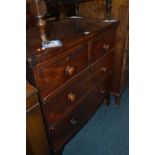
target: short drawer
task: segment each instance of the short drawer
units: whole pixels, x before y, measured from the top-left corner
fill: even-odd
[[[91,115],[95,112],[99,105],[101,104],[105,97],[108,90],[108,84],[107,82],[103,82],[95,88],[95,89],[91,91],[91,93],[80,102],[78,107],[67,115],[67,116],[63,118],[63,120],[57,123],[50,128],[51,139],[54,147],[56,149],[62,145],[60,144],[62,144],[70,139],[89,119]]]
[[[92,78],[92,82],[102,81],[111,71],[113,66],[113,51],[111,51],[105,55],[101,60],[92,65],[90,69],[91,69]]]
[[[37,70],[38,78],[38,87],[39,87],[41,91],[41,95],[43,98],[45,97],[56,90],[57,88],[73,77],[78,73],[88,66],[88,45],[84,45],[72,51],[71,52],[71,53],[67,55],[62,57],[56,61],[47,63],[48,64],[43,65]]]
[[[96,60],[100,58],[110,50],[114,47],[115,41],[115,35],[116,31],[115,28],[112,28],[106,31],[101,35],[96,38],[98,39],[93,40],[91,46],[91,63],[95,62]]]

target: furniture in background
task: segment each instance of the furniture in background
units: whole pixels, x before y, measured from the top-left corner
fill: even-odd
[[[114,95],[115,99],[115,105],[118,107],[120,105],[120,101],[121,95],[128,86],[129,82],[129,61],[128,34],[128,15],[128,0],[112,0],[111,4],[111,0],[93,0],[93,1],[81,4],[79,8],[80,16],[90,17],[94,17],[102,20],[110,18],[118,20],[120,22],[118,27],[117,36],[116,48],[115,57],[115,61],[114,76],[112,90],[112,94]],[[112,4],[112,8],[111,7]]]
[[[44,0],[46,1],[47,11],[46,17],[51,18],[49,17],[53,17],[57,20],[67,17],[74,16],[78,15],[79,11],[79,3],[87,2],[88,1],[93,1],[91,0]]]
[[[50,155],[50,150],[48,142],[46,133],[44,124],[42,118],[42,116],[38,99],[38,94],[37,96],[38,90],[27,82],[26,85],[26,154],[29,155]]]
[[[119,20],[120,22],[118,29],[117,36],[116,49],[115,64],[116,64],[114,73],[115,75],[115,80],[119,82],[115,83],[114,81],[113,86],[113,91],[112,91],[115,97],[116,102],[116,106],[119,106],[120,104],[120,99],[122,94],[129,84],[129,46],[128,39],[129,21],[129,11],[128,0],[114,0],[113,4],[112,13],[113,18],[115,18]]]
[[[126,39],[125,46],[123,56],[123,60],[122,71],[121,76],[122,74],[121,79],[121,85],[122,91],[121,89],[122,92],[128,87],[129,83],[129,47],[128,36],[127,34]]]
[[[93,1],[91,0],[44,0],[45,3],[43,3],[37,7],[44,12],[44,18],[47,22],[48,21],[50,20],[55,21],[70,17],[71,16],[77,16],[79,13],[79,4],[82,3],[90,1]],[[26,0],[26,24],[27,28],[34,27],[36,24],[35,11],[36,9],[34,5],[33,4],[34,1],[38,1],[36,0]],[[46,5],[46,9],[45,7]]]
[[[104,19],[109,20],[113,19],[112,18],[111,14],[112,4],[112,0],[105,0],[105,12],[106,18]]]

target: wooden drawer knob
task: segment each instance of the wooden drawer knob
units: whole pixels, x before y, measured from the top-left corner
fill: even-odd
[[[100,89],[99,92],[102,96],[103,95],[105,94],[105,90]]]
[[[108,44],[104,44],[102,48],[103,48],[103,50],[107,51],[108,50],[110,46]]]
[[[75,102],[76,98],[76,95],[72,93],[69,93],[68,96],[68,100],[72,102]]]
[[[67,66],[66,69],[66,74],[70,75],[71,77],[75,72],[75,67],[71,66]]]
[[[101,67],[101,72],[106,72],[107,71],[107,67]]]
[[[70,124],[74,126],[77,124],[77,120],[73,118],[71,119],[70,120]]]

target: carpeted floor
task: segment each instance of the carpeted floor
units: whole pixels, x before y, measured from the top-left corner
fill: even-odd
[[[100,107],[90,120],[71,141],[67,144],[65,148],[64,147],[63,155],[128,155],[129,153],[129,90],[126,90],[123,95],[121,99],[121,104],[120,108],[116,109],[114,106],[113,102],[113,98],[111,98],[111,105],[108,107],[101,105]]]

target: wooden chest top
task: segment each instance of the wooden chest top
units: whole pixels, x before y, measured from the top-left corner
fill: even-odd
[[[62,47],[55,48],[51,48],[43,50],[41,48],[41,43],[39,35],[37,28],[32,28],[28,30],[27,31],[27,62],[31,64],[32,66],[44,61],[51,57],[56,57],[54,56],[62,55],[62,53],[67,51],[67,50],[88,40],[89,40],[98,34],[103,32],[110,28],[111,27],[115,26],[119,23],[118,22],[110,23],[101,22],[101,20],[99,20],[92,18],[81,18],[77,19],[68,19],[60,21],[54,23],[50,22],[47,23],[46,28],[46,33],[48,37],[49,40],[58,39],[60,39],[63,45]],[[89,34],[85,34],[85,32],[90,32]]]

